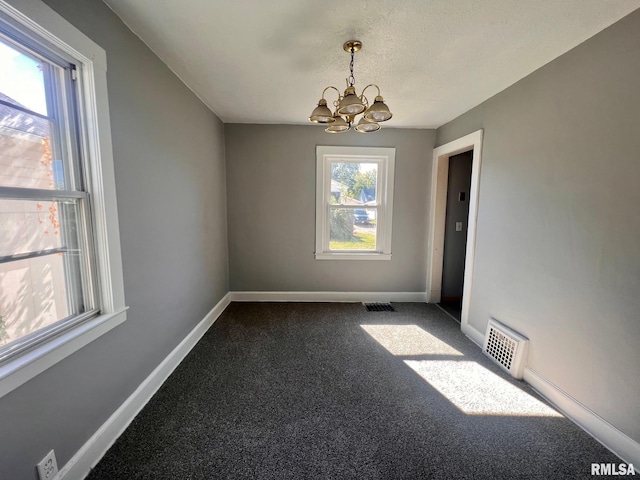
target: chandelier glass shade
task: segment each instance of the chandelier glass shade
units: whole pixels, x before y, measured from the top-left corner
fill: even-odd
[[[343,44],[343,49],[351,55],[350,70],[350,76],[346,79],[347,87],[343,94],[335,87],[329,86],[324,89],[322,96],[309,118],[312,123],[327,124],[325,131],[329,133],[340,133],[350,130],[355,123],[357,115],[363,114],[354,128],[357,132],[364,133],[374,132],[381,128],[379,124],[392,118],[392,114],[380,93],[379,87],[374,84],[367,85],[358,97],[355,86],[354,67],[354,54],[362,48],[362,42],[354,39]],[[333,102],[334,112],[328,107],[325,97],[326,90],[335,90],[338,98]],[[365,91],[370,87],[376,87],[377,95],[371,104],[365,95]]]
[[[359,121],[355,129],[358,133],[365,133],[374,132],[380,130],[381,126],[375,121],[370,120],[364,115]]]
[[[317,107],[313,111],[309,119],[312,123],[329,123],[333,121],[333,115],[331,111],[327,106],[326,100],[323,97],[319,102]]]
[[[350,124],[342,117],[336,112],[334,116],[334,121],[329,123],[325,131],[329,133],[341,133],[350,129]]]

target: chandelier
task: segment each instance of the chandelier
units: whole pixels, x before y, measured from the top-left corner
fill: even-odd
[[[344,50],[351,55],[350,68],[350,76],[346,79],[347,87],[342,96],[336,87],[328,86],[323,90],[322,97],[309,118],[312,123],[327,124],[326,133],[341,133],[349,130],[354,123],[357,115],[363,114],[355,127],[356,131],[362,133],[375,132],[381,128],[379,123],[388,120],[393,116],[380,93],[379,87],[374,84],[366,85],[359,97],[356,93],[354,71],[354,54],[362,48],[362,42],[358,40],[351,40],[343,44]],[[331,112],[324,97],[326,92],[331,89],[335,90],[339,96],[333,103],[336,112]],[[376,87],[377,94],[372,105],[364,94],[369,87]]]

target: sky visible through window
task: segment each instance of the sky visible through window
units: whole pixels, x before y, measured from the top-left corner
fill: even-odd
[[[39,62],[11,47],[0,38],[0,93],[4,94],[27,108],[43,115],[47,114],[43,75]]]

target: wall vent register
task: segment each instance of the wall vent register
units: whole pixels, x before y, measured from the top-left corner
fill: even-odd
[[[395,310],[393,306],[389,303],[363,303],[367,311],[374,311],[379,312],[377,311],[395,312]]]
[[[493,319],[490,318],[487,329],[483,349],[484,353],[502,368],[515,378],[520,379],[522,378],[526,360],[526,356],[529,340],[508,327]]]

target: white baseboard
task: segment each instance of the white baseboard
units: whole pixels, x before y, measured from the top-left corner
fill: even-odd
[[[230,292],[231,297],[231,301],[246,302],[426,302],[426,292],[295,292],[269,292],[247,291]]]
[[[75,480],[85,478],[89,472],[100,460],[108,450],[162,385],[173,371],[181,362],[222,313],[230,302],[230,294],[226,294],[218,303],[205,317],[185,338],[158,366],[111,416],[78,451],[59,472],[57,480]]]
[[[484,344],[484,334],[467,323],[461,323],[461,331],[477,345],[482,349]]]
[[[636,442],[585,406],[532,369],[527,367],[524,372],[524,380],[534,388],[537,392],[548,400],[555,406],[567,417],[627,463],[633,464],[638,474],[640,465],[640,444]]]

